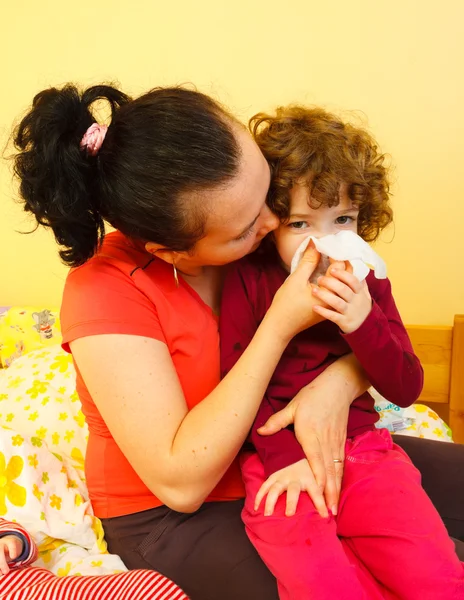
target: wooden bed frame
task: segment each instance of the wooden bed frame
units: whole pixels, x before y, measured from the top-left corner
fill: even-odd
[[[406,326],[415,351],[423,366],[425,378],[424,388],[418,402],[428,405],[440,415],[449,425],[452,431],[454,442],[464,443],[464,315],[456,315],[453,327],[439,326]]]

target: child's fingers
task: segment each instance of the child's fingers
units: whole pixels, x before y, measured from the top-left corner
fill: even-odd
[[[330,258],[330,255],[329,257],[330,266],[327,270],[327,275],[330,275],[332,269],[340,269],[340,271],[347,271],[347,273],[352,273],[353,271],[353,267],[349,260],[335,260],[334,258]]]
[[[354,295],[353,291],[348,285],[336,278],[332,277],[323,276],[318,278],[317,283],[319,287],[322,287],[334,293],[347,302],[349,302],[353,299]]]
[[[339,313],[344,314],[348,306],[347,301],[330,291],[324,288],[313,287],[312,291],[313,295],[330,308],[332,308]]]
[[[326,275],[330,277],[332,269],[346,270],[347,272],[352,273],[353,273],[353,268],[350,262],[348,261],[340,261],[329,257],[330,266],[327,270]]]
[[[269,479],[268,478],[261,486],[256,496],[254,505],[254,509],[256,512],[259,508],[263,499],[266,495],[270,489],[274,482]]]
[[[337,268],[331,270],[332,277],[336,279],[341,281],[351,288],[354,293],[358,293],[361,291],[364,282],[360,282],[356,276],[349,272],[345,270],[340,270]]]
[[[330,275],[330,273],[333,268],[338,269],[336,268],[343,270],[346,268],[346,262],[333,259],[334,258],[329,257],[329,260],[330,266],[327,270],[327,275]]]
[[[321,306],[317,305],[313,307],[313,311],[320,315],[325,319],[331,321],[340,327],[344,319],[344,315],[332,310],[326,308]]]
[[[301,490],[300,484],[294,482],[289,485],[287,491],[286,505],[286,509],[285,514],[290,517],[295,515],[296,511]]]
[[[323,493],[318,485],[314,479],[306,483],[306,491],[310,497],[317,511],[322,518],[328,518],[328,512]]]
[[[279,482],[275,482],[271,487],[267,495],[265,505],[264,516],[270,516],[274,513],[275,506],[280,495],[284,492],[285,488],[283,484]]]
[[[10,561],[16,559],[20,554],[19,549],[18,547],[20,542],[19,538],[13,537],[15,538],[9,538],[6,540],[6,544],[8,548],[8,552],[9,558]]]
[[[4,575],[6,575],[9,571],[9,566],[8,566],[6,554],[7,554],[7,549],[5,545],[0,546],[0,572]]]

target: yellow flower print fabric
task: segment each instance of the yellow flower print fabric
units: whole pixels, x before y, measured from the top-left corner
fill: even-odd
[[[375,389],[371,388],[369,391],[375,401],[375,408],[379,415],[379,421],[375,424],[379,428],[386,428],[395,434],[449,442],[453,442],[451,428],[439,417],[437,413],[425,405],[418,403],[403,409],[384,399]]]
[[[51,451],[67,455],[83,475],[83,465],[88,433],[87,426],[75,388],[75,371],[71,356],[63,351],[58,344],[42,350],[31,352],[12,363],[9,368],[0,371],[0,423],[30,437],[34,446],[39,448],[45,443]]]
[[[33,351],[13,362],[9,368],[0,370],[0,515],[10,520],[16,520],[30,530],[39,546],[38,566],[44,566],[58,575],[79,574],[104,574],[126,570],[118,556],[107,554],[101,522],[93,515],[84,476],[84,461],[88,430],[75,389],[75,371],[70,356],[56,345],[37,351]]]
[[[44,566],[57,574],[93,574],[114,572],[126,569],[119,557],[107,554],[101,522],[93,514],[84,482],[70,457],[51,452],[46,445],[35,446],[30,436],[21,434],[3,425],[0,429],[0,515],[12,521],[17,521],[29,530],[39,547],[39,557],[36,565]]]
[[[37,447],[30,436],[21,434],[3,425],[0,429],[0,515],[12,521],[17,521],[29,530],[39,546],[39,557],[35,565],[44,566],[59,575],[112,573],[126,569],[119,557],[107,554],[101,522],[93,514],[85,484],[70,457],[51,452],[45,443]]]
[[[24,461],[21,456],[15,455],[10,458],[7,465],[4,453],[0,453],[0,516],[5,517],[7,510],[6,499],[12,505],[16,507],[23,507],[26,502],[26,489],[20,485],[15,481],[22,473],[24,465]]]
[[[8,367],[19,357],[33,350],[44,348],[61,343],[61,330],[58,310],[53,308],[35,307],[12,307],[10,308],[0,309],[0,366]]]

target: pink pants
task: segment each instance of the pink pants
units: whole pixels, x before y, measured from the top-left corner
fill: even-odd
[[[264,479],[263,465],[256,454],[247,454],[242,461],[242,470],[247,496],[242,515],[248,536],[277,580],[281,600],[394,600],[464,600],[464,565],[457,558],[454,547],[438,514],[421,486],[420,475],[403,450],[394,444],[388,430],[374,430],[347,441],[344,474],[338,514],[322,520],[307,494],[301,494],[296,516],[285,517],[285,494],[280,497],[273,516],[263,516],[264,501],[255,513],[253,506],[255,497]]]

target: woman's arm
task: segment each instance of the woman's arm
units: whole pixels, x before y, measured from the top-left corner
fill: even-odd
[[[129,335],[98,335],[77,339],[70,344],[75,361],[91,396],[116,442],[145,484],[161,501],[175,510],[187,512],[196,510],[219,481],[236,456],[248,433],[271,376],[289,340],[299,331],[308,327],[318,320],[312,313],[313,298],[308,280],[319,259],[318,253],[310,248],[301,267],[289,277],[277,293],[267,314],[249,346],[231,371],[205,399],[189,411],[169,352],[165,344],[155,339]]]

